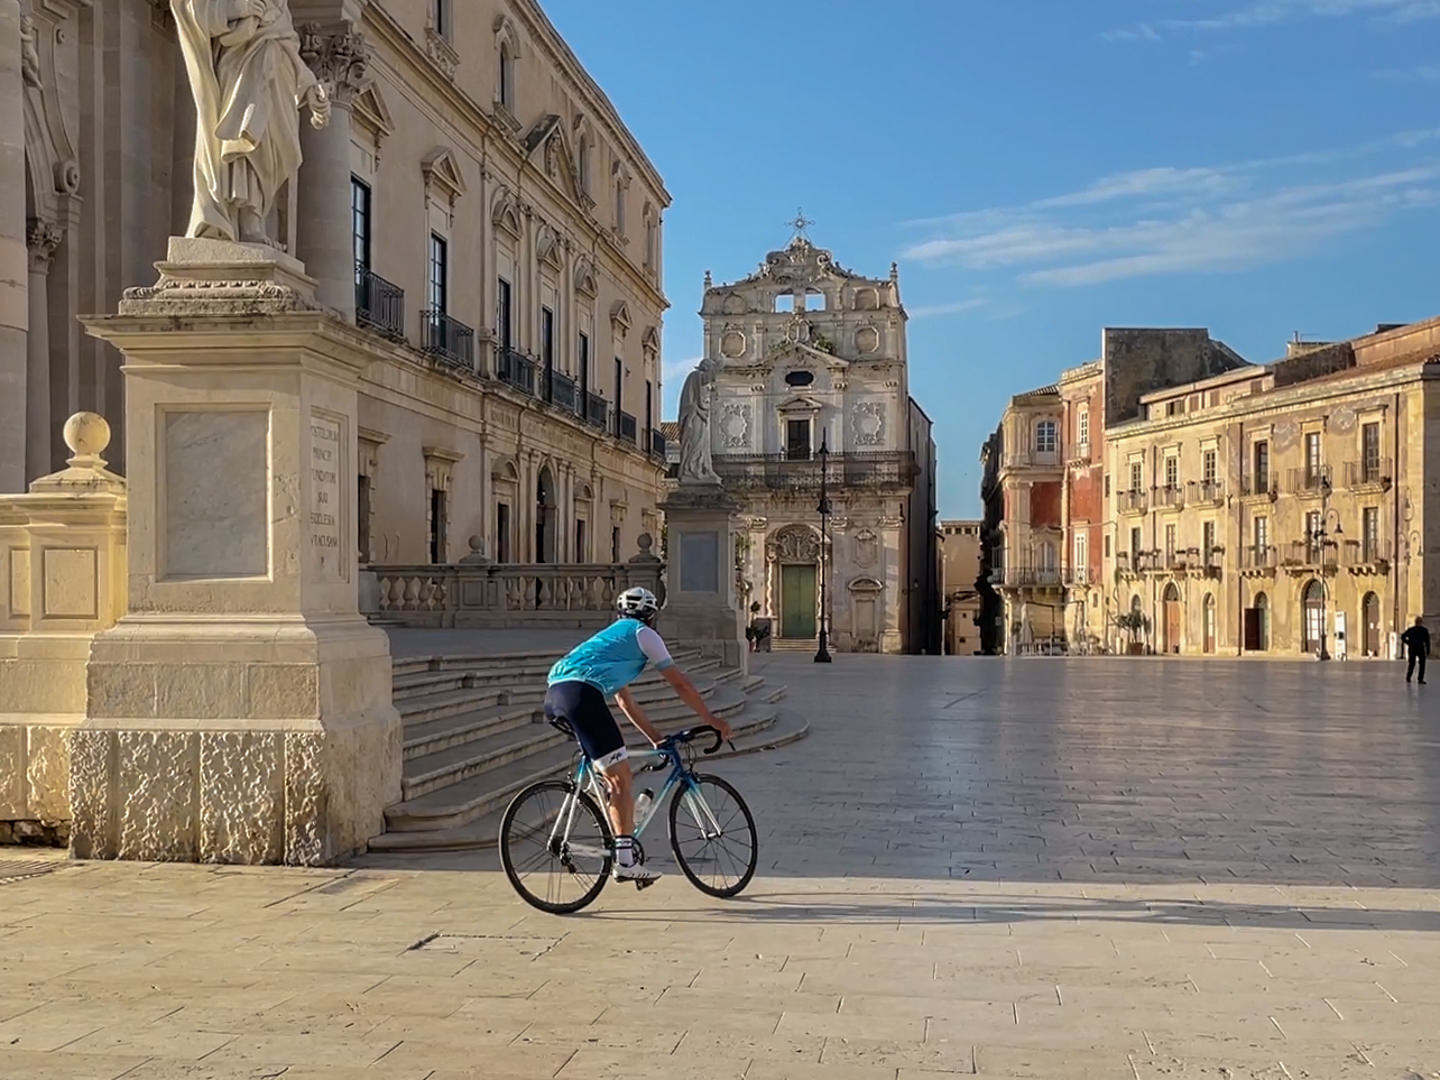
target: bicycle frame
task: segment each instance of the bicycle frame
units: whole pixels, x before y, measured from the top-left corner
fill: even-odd
[[[630,757],[633,773],[637,777],[644,772],[664,770],[664,762],[669,762],[669,772],[659,792],[655,794],[645,820],[636,822],[633,833],[636,838],[640,837],[661,806],[677,787],[683,788],[678,798],[687,796],[686,805],[700,830],[708,838],[719,837],[722,831],[710,808],[698,791],[698,785],[690,771],[685,766],[676,745],[633,752]],[[549,837],[549,846],[553,850],[562,845],[569,852],[590,857],[605,858],[611,853],[586,844],[571,844],[569,838],[579,803],[578,792],[589,790],[603,811],[609,806],[608,787],[588,759],[581,755],[572,779],[575,791],[567,795]],[[636,769],[636,762],[652,759],[651,764]]]

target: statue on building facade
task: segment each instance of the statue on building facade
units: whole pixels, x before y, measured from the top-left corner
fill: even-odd
[[[710,410],[715,366],[712,360],[702,359],[687,377],[683,386],[679,406],[680,443],[679,478],[681,482],[715,484],[721,482],[713,467],[710,427]]]
[[[197,112],[194,170],[195,195],[187,236],[279,246],[266,234],[266,223],[281,188],[296,175],[302,161],[298,111],[303,105],[310,109],[312,126],[320,130],[329,122],[330,102],[327,91],[301,57],[301,46],[286,0],[170,0]]]
[[[21,61],[23,86],[37,88],[42,85],[42,81],[36,31],[33,18],[28,15],[22,15],[20,22]]]

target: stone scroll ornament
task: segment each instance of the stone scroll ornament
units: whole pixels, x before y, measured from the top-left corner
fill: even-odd
[[[281,188],[297,174],[302,161],[298,110],[308,106],[312,126],[319,130],[330,122],[330,95],[301,57],[301,46],[286,0],[170,0],[197,112],[194,169],[195,196],[187,236],[279,246],[264,230]]]
[[[710,426],[711,399],[714,374],[714,362],[703,358],[687,377],[682,390],[679,408],[680,436],[679,480],[683,483],[719,484],[719,478],[713,468]]]

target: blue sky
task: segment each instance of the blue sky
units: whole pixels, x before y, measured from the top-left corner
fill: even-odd
[[[1102,326],[1205,326],[1255,363],[1275,359],[1292,333],[1327,340],[1440,313],[1440,0],[918,0],[810,2],[661,0],[541,0],[553,21],[606,91],[663,175],[675,201],[666,218],[666,416],[673,415],[681,378],[701,352],[699,301],[706,268],[720,281],[741,278],[790,237],[784,223],[803,205],[813,240],[856,271],[882,276],[897,259],[910,322],[911,391],[935,421],[943,517],[978,513],[978,449],[1011,394],[1053,381],[1061,369],[1096,358]]]

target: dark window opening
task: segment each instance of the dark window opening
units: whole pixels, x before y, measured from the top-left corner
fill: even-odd
[[[498,503],[496,507],[496,534],[495,539],[496,561],[501,564],[507,564],[511,562],[510,527],[510,506],[506,503]]]
[[[360,563],[367,564],[373,561],[371,546],[371,484],[370,477],[359,474],[357,492],[357,538],[358,556]]]
[[[429,545],[430,563],[438,565],[444,564],[447,558],[446,543],[447,524],[446,517],[446,493],[441,490],[432,490],[430,497],[430,528]]]
[[[811,422],[807,420],[787,420],[786,457],[790,460],[808,460],[812,457],[811,444]]]
[[[795,371],[788,373],[785,377],[785,381],[788,386],[793,387],[804,387],[812,385],[814,381],[814,377],[813,373],[806,371]]]

